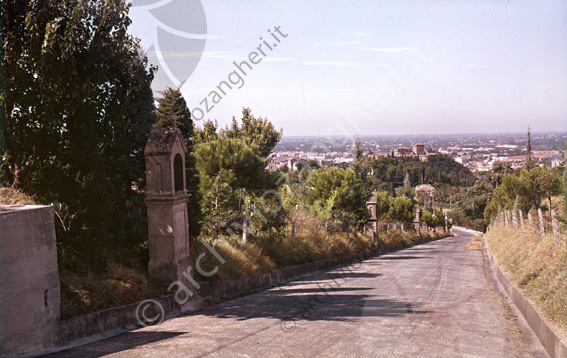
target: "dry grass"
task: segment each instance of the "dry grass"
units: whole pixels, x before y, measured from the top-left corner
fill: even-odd
[[[38,203],[30,196],[24,193],[11,188],[5,187],[0,187],[0,205],[16,205],[25,204],[34,205]]]
[[[510,278],[537,306],[543,312],[544,316],[557,325],[565,332],[567,328],[567,247],[563,244],[556,246],[552,237],[541,238],[536,227],[527,227],[526,231],[516,230],[499,223],[485,236],[487,244],[491,252],[497,257],[499,265],[508,273]]]
[[[481,244],[481,240],[482,240],[480,236],[474,236],[473,238],[466,247],[467,250],[470,251],[482,251]]]
[[[266,273],[276,269],[328,259],[335,258],[345,261],[359,255],[363,252],[372,250],[373,244],[370,238],[362,233],[353,230],[350,234],[343,232],[334,232],[330,233],[320,224],[315,221],[305,220],[302,228],[295,238],[288,236],[280,240],[273,240],[262,234],[249,236],[249,242],[242,246],[236,240],[217,241],[214,245],[217,251],[225,262],[221,264],[201,243],[191,250],[194,259],[205,253],[200,265],[204,271],[209,272],[217,268],[216,274],[209,276],[203,276],[196,273],[197,279],[209,281],[242,277],[246,275]],[[379,233],[379,250],[383,253],[446,237],[447,235],[441,231],[434,232],[425,230],[421,232],[421,237],[410,231],[393,230],[387,233]]]
[[[205,277],[197,273],[197,279],[206,280],[219,280],[242,277],[246,275],[259,274],[290,266],[318,261],[331,258],[346,259],[353,257],[365,249],[370,250],[372,246],[370,239],[357,232],[351,233],[347,238],[347,233],[335,233],[329,234],[319,227],[304,230],[294,238],[286,237],[280,240],[272,240],[266,235],[249,236],[249,242],[245,245],[241,245],[234,240],[218,241],[213,245],[225,262],[221,264],[203,245],[199,244],[193,249],[192,255],[195,259],[202,253],[206,254],[200,264],[204,271],[209,272],[219,267],[214,275]]]
[[[72,270],[69,266],[77,267],[76,263],[72,263],[73,258],[66,258],[69,265],[59,264],[61,295],[61,311],[63,319],[92,312],[134,303],[148,298],[157,297],[167,293],[166,286],[150,278],[147,272],[147,262],[139,257],[147,248],[147,243],[135,249],[122,249],[116,248],[111,252],[106,253],[108,258],[104,272],[96,273],[85,270]]]

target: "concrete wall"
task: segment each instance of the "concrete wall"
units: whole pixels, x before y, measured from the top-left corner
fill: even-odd
[[[53,210],[51,206],[40,206],[23,205],[19,206],[0,206],[0,355],[11,355],[44,349],[52,344],[60,319],[60,292]]]

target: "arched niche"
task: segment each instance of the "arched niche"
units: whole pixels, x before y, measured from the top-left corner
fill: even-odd
[[[174,184],[175,192],[184,191],[185,187],[184,182],[184,172],[183,174],[184,169],[183,160],[180,154],[178,153],[177,153],[174,158]]]

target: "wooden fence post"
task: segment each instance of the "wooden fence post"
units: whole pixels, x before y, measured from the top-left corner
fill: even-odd
[[[540,208],[538,208],[538,213],[539,223],[540,233],[543,238],[545,235],[544,223],[543,218],[542,212]]]
[[[524,222],[523,213],[520,209],[519,211],[519,215],[521,227],[521,230],[524,231],[525,229]]]
[[[553,208],[551,211],[552,223],[553,233],[555,244],[558,245],[559,243],[559,235],[558,224],[555,210]]]
[[[292,234],[291,232],[292,238],[295,238],[296,222],[295,216],[292,220]]]

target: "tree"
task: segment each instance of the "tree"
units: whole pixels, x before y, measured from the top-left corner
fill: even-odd
[[[277,131],[271,122],[266,118],[259,117],[257,118],[253,116],[250,108],[243,108],[241,123],[240,127],[234,116],[230,127],[227,126],[221,133],[222,136],[229,138],[241,138],[246,137],[258,148],[260,156],[264,158],[271,154],[283,134],[283,129]]]
[[[533,166],[531,158],[531,153],[532,149],[531,142],[531,129],[532,128],[528,127],[527,137],[526,148],[526,155],[524,164],[524,168],[528,170],[530,170]]]
[[[414,217],[414,207],[410,199],[406,197],[397,197],[393,198],[390,206],[389,213],[390,219],[393,221],[397,221],[408,224],[412,224]]]
[[[450,213],[451,216],[455,222],[461,225],[474,228],[476,230],[484,231],[484,229],[489,222],[485,221],[484,216],[484,211],[491,199],[493,194],[494,188],[493,184],[488,180],[478,180],[463,196],[459,197],[454,208]]]
[[[216,140],[218,139],[217,128],[218,130],[218,124],[216,120],[214,122],[211,120],[204,120],[202,128],[198,126],[194,128],[195,134],[195,143],[198,144]]]
[[[201,181],[206,177],[211,178],[215,178],[222,169],[233,173],[235,177],[234,182],[234,186],[238,188],[244,188],[252,190],[266,188],[270,185],[272,185],[269,173],[265,171],[266,161],[257,154],[258,150],[254,145],[248,143],[242,139],[223,138],[209,142],[200,144],[195,149],[196,165]]]
[[[377,219],[380,220],[384,219],[388,214],[389,213],[390,205],[390,198],[387,191],[383,191],[376,193],[377,199],[377,209],[376,207],[377,215]]]
[[[518,199],[518,208],[525,212],[539,208],[541,201],[541,192],[537,184],[536,179],[539,175],[541,171],[541,167],[537,166],[529,171],[523,169],[514,174],[507,174],[502,177],[502,183],[494,190],[493,195],[489,203],[485,208],[484,215],[486,222],[490,222],[490,219],[498,215],[499,208],[511,210],[517,197]]]
[[[363,151],[361,147],[360,140],[357,138],[355,141],[355,146],[353,150],[353,162],[356,164],[363,156]]]
[[[548,200],[549,204],[549,210],[551,211],[552,208],[551,195],[555,185],[555,178],[551,172],[545,168],[541,172],[536,178],[536,182],[540,190],[544,193]]]
[[[100,248],[104,244],[125,242],[117,239],[143,240],[147,236],[143,203],[144,171],[143,151],[148,134],[155,121],[155,110],[150,86],[155,68],[148,68],[136,39],[126,33],[129,25],[128,8],[123,0],[90,1],[78,0],[61,2],[34,1],[2,2],[5,24],[4,67],[5,82],[2,92],[6,133],[4,181],[35,195],[43,202],[52,202],[66,214],[66,231],[57,237],[75,238],[81,236],[80,243],[91,248]]]
[[[343,169],[335,167],[315,170],[309,178],[307,182],[308,192],[306,198],[306,202],[321,219],[326,220],[352,221],[358,225],[362,225],[366,219],[366,211],[365,206],[366,198],[363,191],[363,185],[356,177],[355,172],[351,169]]]
[[[205,233],[217,237],[224,231],[226,235],[228,225],[241,223],[243,216],[253,210],[246,207],[245,202],[253,202],[258,201],[258,207],[263,203],[259,199],[266,189],[274,187],[277,180],[275,176],[265,170],[266,161],[258,155],[258,148],[243,139],[222,138],[208,142],[199,144],[195,149],[196,165],[200,180],[199,189],[201,197],[201,205],[203,216],[203,228]],[[280,219],[269,221],[265,229],[280,225]],[[271,199],[264,196],[265,202]],[[263,215],[268,216],[269,212]]]
[[[168,87],[167,89],[161,92],[162,97],[157,99],[158,104],[157,113],[157,121],[154,128],[169,128],[173,127],[173,120],[176,120],[176,127],[180,129],[183,138],[188,146],[192,145],[194,135],[193,122],[191,118],[191,114],[189,110],[186,102],[181,93],[180,88],[175,89]]]

